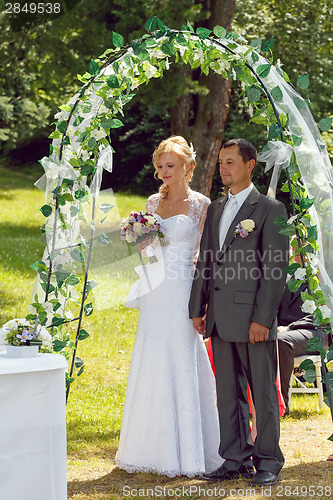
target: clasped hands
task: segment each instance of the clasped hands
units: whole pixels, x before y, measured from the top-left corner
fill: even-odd
[[[269,328],[255,322],[251,322],[249,332],[249,340],[251,344],[259,342],[268,340],[269,332]],[[206,314],[202,317],[197,317],[192,319],[194,327],[200,335],[205,335],[206,331]]]

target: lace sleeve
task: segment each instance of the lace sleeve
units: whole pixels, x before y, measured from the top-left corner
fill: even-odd
[[[191,193],[190,202],[189,217],[193,219],[197,226],[197,240],[195,250],[195,262],[197,258],[200,245],[200,242],[206,218],[207,212],[208,207],[210,203],[210,199],[204,195],[200,193],[192,191]]]
[[[152,214],[154,214],[156,211],[158,207],[160,199],[160,197],[159,193],[157,193],[152,195],[147,199],[146,208],[146,212]]]

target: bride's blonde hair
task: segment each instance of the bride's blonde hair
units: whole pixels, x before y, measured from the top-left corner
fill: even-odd
[[[159,157],[162,153],[174,153],[182,160],[184,165],[188,165],[189,167],[185,174],[185,179],[187,184],[191,181],[196,164],[195,159],[195,152],[192,145],[190,147],[186,140],[181,136],[172,136],[164,140],[163,140],[155,150],[152,158],[155,169],[154,177],[157,178],[157,169],[158,165]],[[164,199],[167,195],[169,189],[167,185],[162,184],[159,189],[159,192]]]

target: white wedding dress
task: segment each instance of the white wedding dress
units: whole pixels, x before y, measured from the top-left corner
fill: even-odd
[[[179,475],[193,476],[218,468],[223,462],[218,453],[220,438],[215,389],[215,381],[202,337],[195,330],[188,313],[188,304],[194,268],[194,258],[198,248],[209,199],[201,194],[190,190],[190,207],[188,216],[178,215],[163,219],[156,213],[160,199],[160,194],[151,196],[147,203],[147,211],[155,215],[165,236],[165,242],[157,254],[159,262],[146,266],[153,286],[153,290],[140,297],[140,310],[138,326],[129,375],[118,451],[116,455],[116,466],[129,472],[154,472],[172,477]],[[156,280],[156,274],[161,278]]]

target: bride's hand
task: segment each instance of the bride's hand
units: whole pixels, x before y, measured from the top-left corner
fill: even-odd
[[[194,328],[196,329],[199,334],[204,335],[205,335],[206,327],[206,325],[205,316],[203,317],[192,318]]]
[[[147,237],[146,238],[136,245],[139,251],[142,252],[150,245],[152,241],[151,238]]]

